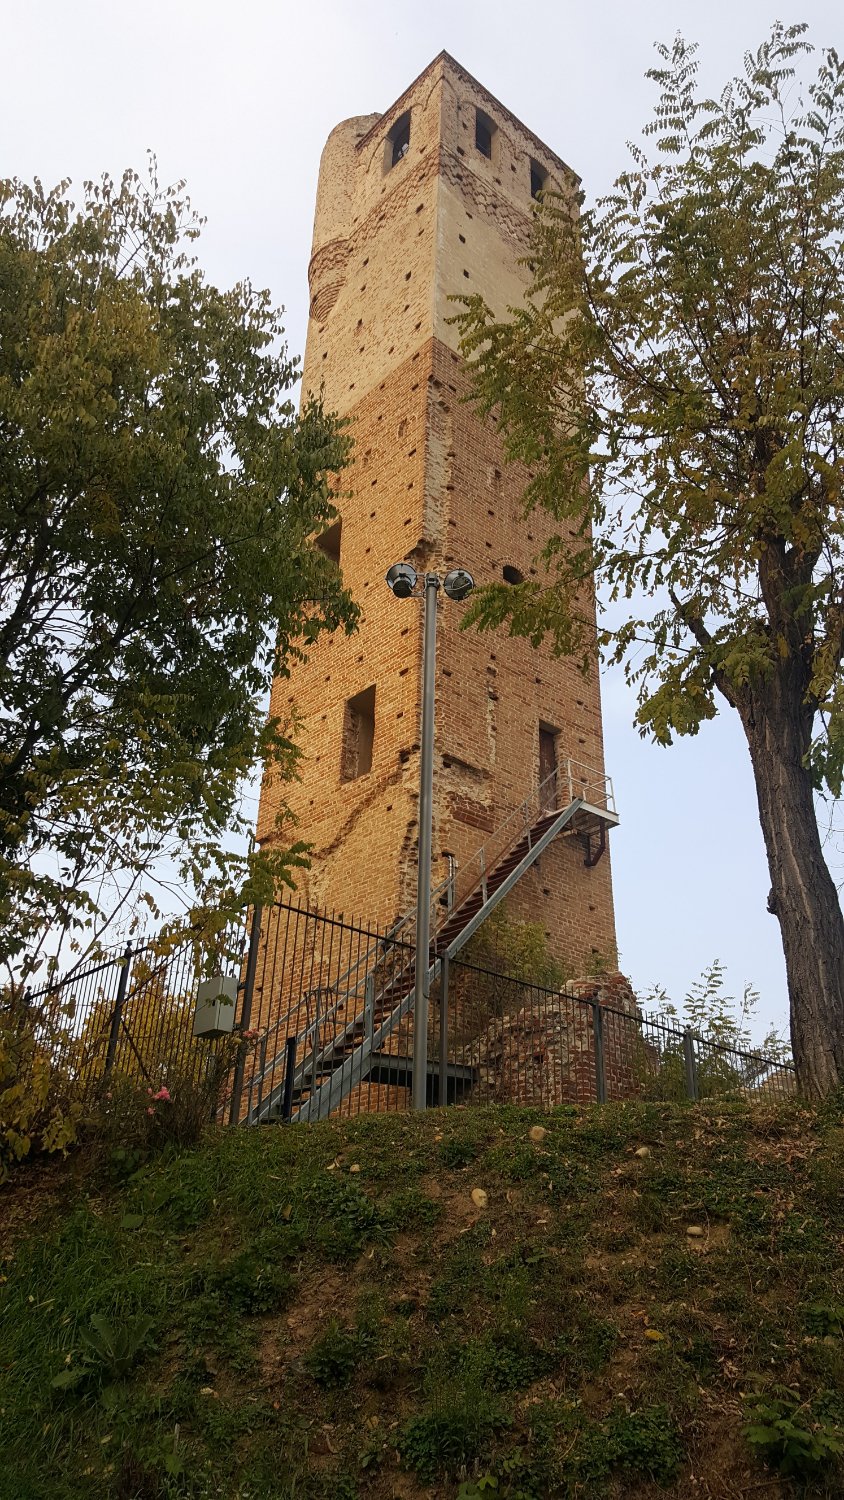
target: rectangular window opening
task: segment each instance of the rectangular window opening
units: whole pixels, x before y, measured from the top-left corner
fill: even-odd
[[[372,766],[375,726],[375,686],[373,685],[347,700],[345,704],[342,739],[340,780],[346,783],[368,773]]]
[[[539,774],[540,806],[543,813],[555,810],[557,799],[557,750],[558,730],[541,722],[539,728]]]
[[[482,111],[478,109],[475,116],[475,141],[476,149],[488,159],[492,160],[493,148],[493,141],[496,130],[494,122]]]
[[[342,518],[335,522],[316,538],[316,545],[336,566],[340,566],[342,526]]]
[[[530,159],[530,173],[531,195],[534,200],[538,200],[545,188],[547,179],[547,175],[544,170],[535,160]]]

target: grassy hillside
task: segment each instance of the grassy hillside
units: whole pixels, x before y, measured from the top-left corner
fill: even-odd
[[[544,1115],[516,1109],[453,1110],[417,1118],[380,1116],[334,1125],[221,1132],[196,1151],[153,1163],[107,1189],[96,1187],[80,1159],[65,1174],[71,1184],[45,1224],[7,1243],[0,1297],[0,1496],[5,1500],[75,1497],[240,1497],[244,1500],[410,1500],[420,1496],[586,1497],[842,1495],[844,1478],[836,1453],[844,1440],[844,1118],[840,1104],[823,1108],[612,1106]],[[16,1198],[0,1190],[0,1220]]]

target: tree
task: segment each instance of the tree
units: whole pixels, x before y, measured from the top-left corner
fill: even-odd
[[[725,704],[739,715],[751,758],[771,880],[770,908],[779,921],[786,960],[794,1057],[802,1089],[820,1095],[844,1079],[844,921],[819,839],[814,794],[839,795],[844,767],[844,554],[842,550],[842,409],[844,405],[844,67],[833,50],[825,52],[802,105],[797,96],[797,64],[811,51],[802,26],[777,27],[716,101],[697,96],[695,48],[682,39],[658,48],[663,66],[651,71],[660,98],[646,134],[657,137],[653,161],[639,148],[611,194],[579,218],[572,198],[547,197],[538,209],[530,258],[535,271],[526,304],[498,322],[479,298],[468,298],[458,321],[482,410],[497,410],[508,457],[528,467],[527,506],[544,506],[559,522],[543,581],[485,590],[469,615],[476,623],[552,641],[555,650],[592,652],[595,628],[581,602],[593,578],[610,608],[626,603],[618,629],[602,621],[599,641],[639,687],[638,725],[662,745],[697,730]]]
[[[306,402],[298,418],[289,396],[298,368],[284,348],[279,312],[246,281],[226,292],[208,284],[190,251],[201,225],[179,186],[159,190],[153,164],[151,188],[133,173],[87,185],[77,212],[66,181],[50,192],[15,180],[0,183],[0,953],[23,977],[36,966],[46,932],[82,930],[97,934],[116,906],[130,901],[155,863],[168,853],[193,900],[225,909],[286,879],[305,851],[286,834],[282,816],[273,848],[239,857],[225,846],[251,827],[240,801],[245,776],[264,760],[283,778],[295,773],[294,725],[265,717],[268,684],[325,629],[353,628],[356,612],[336,569],[312,542],[334,519],[331,478],[345,463],[349,438],[316,400]]]

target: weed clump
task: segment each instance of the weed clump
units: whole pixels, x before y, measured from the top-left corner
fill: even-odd
[[[440,1474],[455,1478],[459,1472],[478,1458],[492,1438],[510,1425],[510,1420],[498,1406],[476,1389],[453,1387],[441,1392],[436,1406],[407,1422],[399,1438],[398,1448],[404,1465],[414,1472],[421,1484],[431,1485]]]

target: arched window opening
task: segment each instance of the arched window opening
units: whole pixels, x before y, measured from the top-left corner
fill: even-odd
[[[524,575],[520,570],[511,565],[505,565],[502,570],[502,575],[506,583],[514,586],[524,582]]]
[[[547,175],[545,171],[535,160],[531,159],[530,164],[530,185],[531,195],[534,200],[538,200],[546,187]]]
[[[411,122],[410,112],[408,111],[397,120],[389,132],[387,139],[387,154],[386,169],[389,170],[400,162],[409,151]]]

